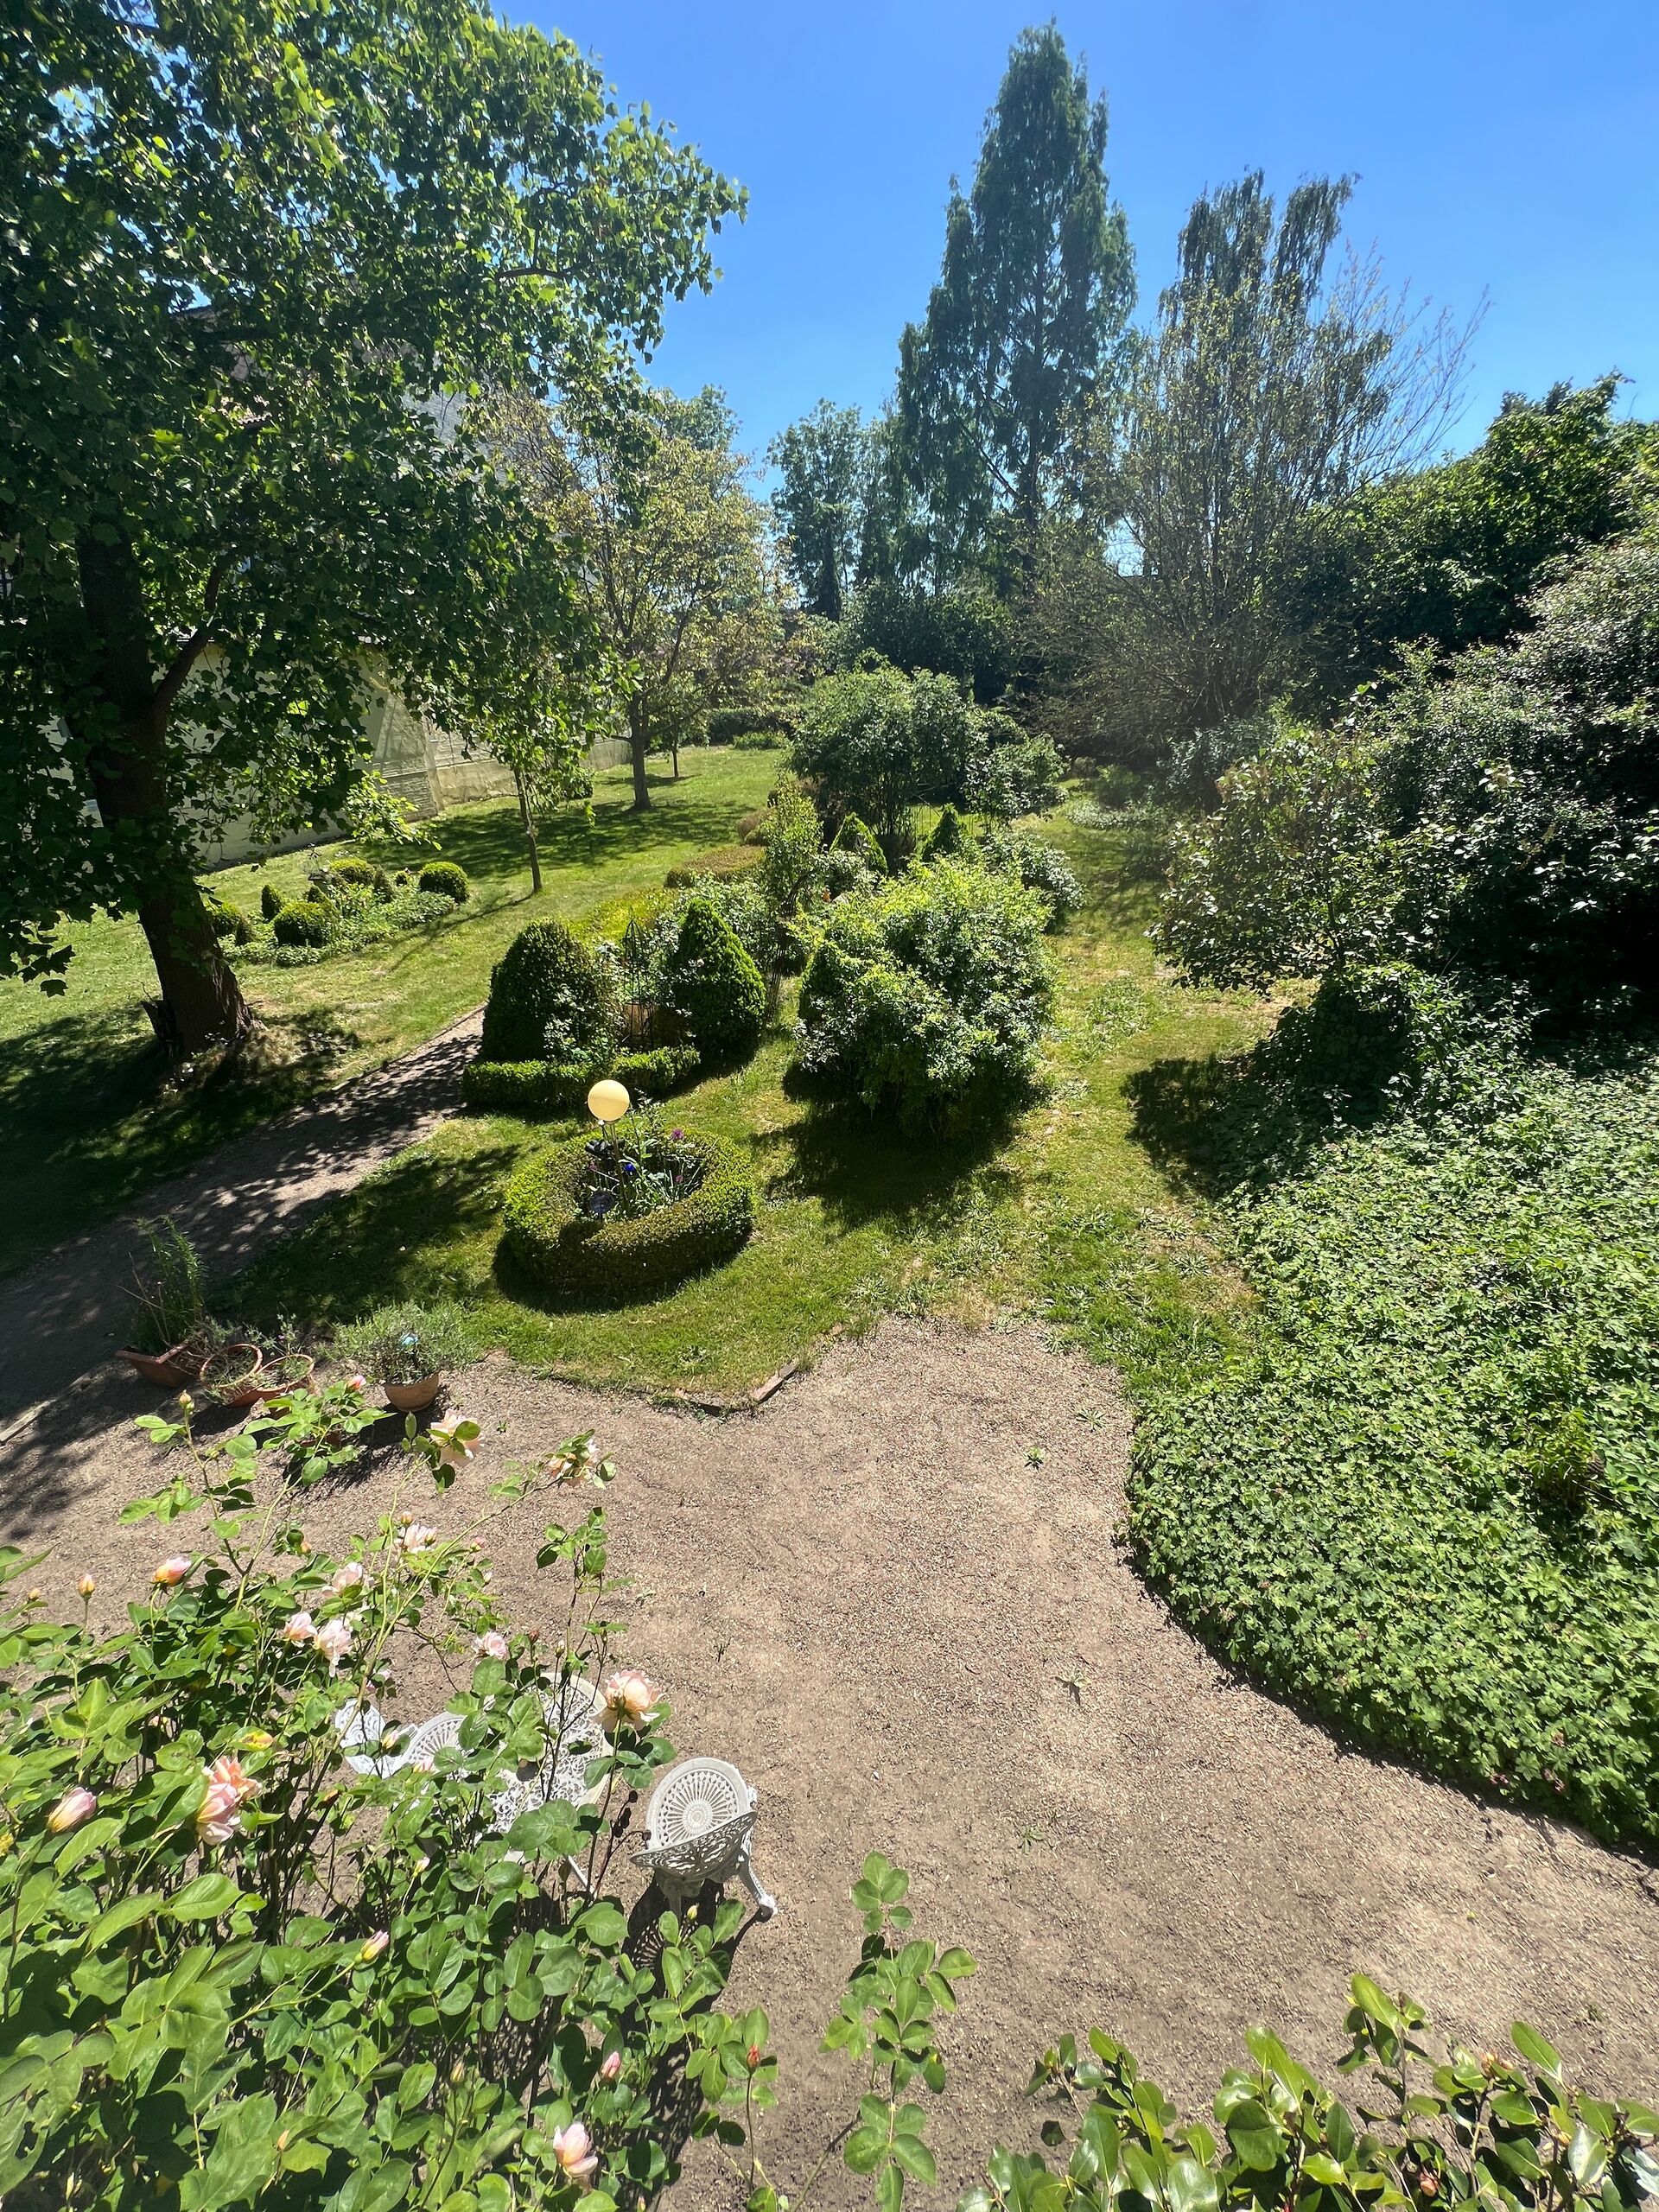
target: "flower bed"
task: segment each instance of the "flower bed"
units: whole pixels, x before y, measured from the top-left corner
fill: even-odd
[[[553,1147],[525,1164],[509,1183],[504,1205],[503,1255],[543,1291],[562,1299],[625,1298],[653,1290],[734,1255],[752,1232],[754,1199],[753,1183],[734,1151],[716,1139],[689,1133],[669,1139],[673,1165],[635,1161],[636,1173],[673,1175],[672,1187],[684,1191],[630,1215],[625,1209],[634,1201],[616,1195],[626,1175],[627,1140],[576,1138]]]

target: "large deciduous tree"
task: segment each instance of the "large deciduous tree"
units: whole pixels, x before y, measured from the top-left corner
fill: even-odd
[[[858,563],[871,462],[871,436],[856,406],[837,407],[823,398],[812,411],[773,439],[766,457],[779,471],[780,481],[772,496],[772,505],[785,538],[786,557],[804,605],[810,613],[838,621]]]
[[[192,866],[200,830],[245,810],[262,835],[332,813],[363,774],[365,686],[385,679],[457,725],[537,710],[537,692],[585,650],[585,622],[553,538],[489,448],[473,395],[502,388],[605,387],[633,344],[655,342],[664,297],[709,280],[709,230],[740,197],[690,152],[607,101],[601,79],[568,41],[505,25],[467,0],[25,0],[0,29],[0,725],[7,772],[0,782],[0,965],[61,989],[62,918],[136,912],[159,975],[158,1028],[186,1049],[241,1034],[249,1016],[205,917]]]
[[[1024,32],[1015,46],[987,127],[971,193],[951,190],[942,270],[923,321],[902,334],[895,435],[900,468],[926,513],[935,569],[1028,567],[1040,522],[1064,490],[1067,443],[1084,416],[1128,377],[1133,351],[1127,327],[1136,294],[1125,218],[1109,199],[1103,164],[1108,124],[1104,98],[1090,99],[1084,67],[1072,64],[1053,24]]]

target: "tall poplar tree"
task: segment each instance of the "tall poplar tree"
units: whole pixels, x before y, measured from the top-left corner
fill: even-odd
[[[1122,210],[1110,201],[1104,165],[1108,118],[1104,96],[1090,99],[1085,67],[1071,63],[1057,27],[1026,29],[1015,45],[985,133],[970,194],[952,185],[942,272],[922,322],[907,327],[901,340],[896,425],[900,467],[928,518],[935,576],[983,565],[1007,569],[1010,553],[1022,567],[1030,562],[1040,523],[1061,494],[1068,442],[1090,405],[1128,381],[1134,354],[1127,325],[1136,299],[1133,263]]]

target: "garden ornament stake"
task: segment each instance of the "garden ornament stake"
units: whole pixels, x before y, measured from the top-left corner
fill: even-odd
[[[607,1125],[617,1122],[628,1114],[632,1107],[632,1098],[626,1086],[613,1079],[607,1078],[595,1083],[588,1093],[587,1103],[588,1109],[600,1122]]]
[[[778,1908],[776,1899],[760,1885],[752,1865],[751,1846],[759,1796],[732,1764],[709,1758],[692,1758],[671,1768],[657,1783],[645,1807],[646,1847],[634,1854],[636,1863],[647,1871],[676,1911],[698,1895],[706,1884],[721,1885],[735,1876],[753,1895],[761,1918],[771,1918]]]

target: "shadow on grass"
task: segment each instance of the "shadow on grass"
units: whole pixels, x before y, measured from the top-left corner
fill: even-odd
[[[501,1143],[461,1154],[415,1147],[333,1202],[313,1225],[277,1244],[233,1281],[214,1302],[264,1326],[289,1319],[308,1332],[336,1326],[391,1301],[455,1295],[463,1289],[463,1269],[446,1264],[454,1247],[490,1230],[499,1214],[500,1184],[521,1156],[516,1147]]]
[[[652,772],[646,780],[654,804],[644,812],[634,812],[628,787],[602,784],[595,792],[590,814],[578,804],[567,807],[538,824],[537,842],[544,872],[569,867],[588,869],[666,845],[717,842],[750,804],[721,789],[708,789],[693,770],[677,785],[667,772]],[[460,862],[470,876],[482,881],[528,874],[528,854],[516,808],[504,804],[494,809],[466,810],[443,820],[439,831],[442,856]]]
[[[791,1153],[769,1182],[773,1196],[817,1199],[829,1219],[843,1231],[874,1223],[902,1235],[919,1237],[941,1233],[956,1220],[970,1185],[976,1198],[998,1203],[1011,1191],[1016,1179],[1011,1171],[994,1164],[1013,1133],[1008,1118],[955,1140],[927,1140],[903,1134],[891,1120],[876,1118],[861,1106],[819,1101],[792,1127],[752,1140],[758,1166],[764,1169],[768,1154]]]

